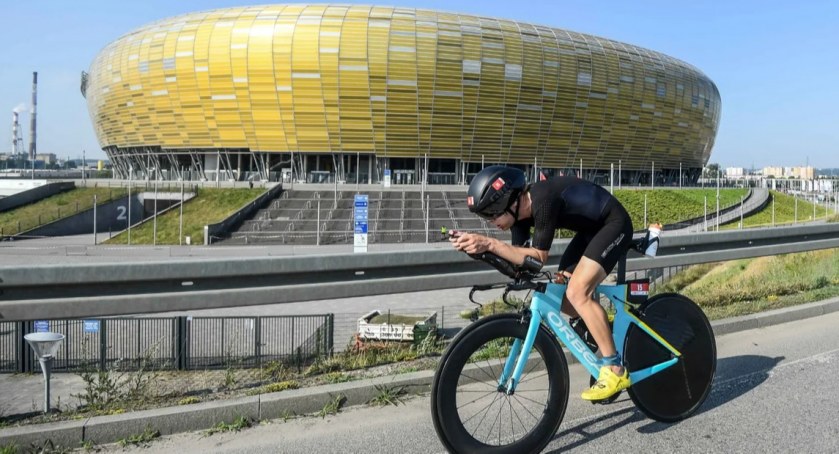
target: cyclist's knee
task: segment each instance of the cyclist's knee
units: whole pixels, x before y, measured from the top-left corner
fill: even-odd
[[[592,303],[591,297],[591,293],[584,287],[571,286],[566,290],[566,295],[568,300],[574,308],[578,308],[583,307],[587,304]]]

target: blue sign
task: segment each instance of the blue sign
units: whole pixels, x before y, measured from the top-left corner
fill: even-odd
[[[385,169],[384,172],[384,176],[391,176],[391,170],[389,169]]]
[[[353,216],[354,220],[354,232],[355,236],[354,241],[354,252],[366,252],[366,246],[368,230],[368,195],[364,194],[356,194],[354,201],[354,212]]]
[[[85,320],[83,321],[84,331],[86,333],[98,333],[99,331],[100,325],[100,321],[98,320]]]
[[[34,328],[36,333],[45,332],[49,332],[50,330],[49,321],[47,320],[36,320],[34,323]]]

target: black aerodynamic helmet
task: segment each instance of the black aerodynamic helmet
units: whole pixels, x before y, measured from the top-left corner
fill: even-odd
[[[504,213],[517,199],[526,186],[526,177],[523,171],[515,168],[503,166],[489,166],[477,173],[470,184],[467,195],[467,204],[470,211],[486,219],[492,219]]]

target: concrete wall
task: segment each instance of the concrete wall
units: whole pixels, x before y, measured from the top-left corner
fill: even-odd
[[[72,216],[47,224],[24,233],[27,236],[61,236],[85,234],[93,233],[94,210],[91,209]],[[96,232],[118,232],[128,228],[128,196],[118,199],[98,206],[96,210]],[[144,208],[140,193],[131,196],[131,212],[130,217],[132,224],[137,224],[144,219]]]

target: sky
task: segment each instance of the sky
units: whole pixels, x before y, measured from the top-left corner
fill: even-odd
[[[586,33],[651,49],[685,61],[702,70],[718,87],[722,102],[721,122],[710,161],[725,167],[803,166],[808,164],[818,168],[839,167],[839,0],[777,1],[773,0],[621,1],[562,0],[536,1],[391,0],[369,4],[411,7],[509,19]],[[3,44],[3,62],[0,66],[0,152],[11,151],[12,110],[27,110],[20,117],[28,150],[32,71],[38,71],[37,144],[38,153],[54,153],[60,158],[81,158],[83,149],[88,160],[105,158],[94,132],[84,98],[80,92],[80,77],[103,47],[128,32],[156,20],[194,11],[267,3],[263,1],[213,0],[144,0],[33,0],[4,2],[0,19],[0,40]]]

